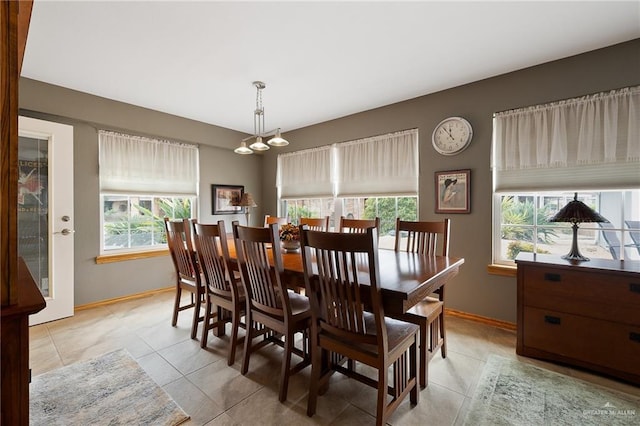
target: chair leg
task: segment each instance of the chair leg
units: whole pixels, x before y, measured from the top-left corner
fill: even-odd
[[[200,348],[205,348],[207,344],[208,336],[210,327],[210,323],[214,313],[211,312],[213,305],[210,301],[208,296],[205,302],[205,315],[203,325],[201,341]]]
[[[242,365],[241,370],[241,375],[246,375],[248,370],[252,339],[254,334],[253,332],[254,328],[253,322],[251,318],[250,311],[248,311],[245,318],[246,324],[246,334],[244,344],[244,349]]]
[[[440,316],[440,333],[442,340],[441,352],[442,358],[446,358],[446,342],[447,342],[446,338],[445,317],[444,312],[444,308],[443,306],[443,311]]]
[[[178,315],[182,290],[180,286],[177,286],[175,299],[174,303],[174,307],[172,321],[172,325],[174,328],[177,324]]]
[[[307,415],[310,417],[314,415],[316,411],[318,393],[319,391],[319,384],[322,367],[322,349],[317,344],[312,333],[312,340],[310,344],[311,358],[311,373],[307,409]]]
[[[217,307],[218,323],[216,335],[219,337],[223,337],[225,334],[225,329],[227,317],[227,311],[221,307]]]
[[[289,377],[291,369],[290,368],[291,356],[293,348],[294,338],[293,334],[289,330],[284,337],[285,338],[284,345],[284,354],[281,368],[280,383],[279,398],[280,402],[284,402],[287,398]]]
[[[410,347],[409,352],[410,363],[409,368],[410,375],[409,376],[409,380],[416,377],[416,385],[411,389],[410,394],[410,402],[417,405],[419,398],[419,394],[417,380],[417,347],[417,339],[414,339],[414,344]],[[421,364],[424,357],[426,354],[420,354]],[[426,370],[423,377],[426,379]]]
[[[428,328],[426,322],[420,324],[420,341],[419,354],[420,364],[419,373],[420,377],[419,379],[420,387],[424,389],[427,385],[428,381],[428,360],[430,356],[427,342],[427,338]]]
[[[387,399],[388,389],[387,376],[388,372],[387,369],[380,367],[378,370],[378,380],[377,399],[376,422],[376,426],[381,426],[386,423],[387,405]]]
[[[196,296],[193,318],[191,334],[191,339],[196,339],[198,325],[200,314],[201,304],[202,302],[200,297]]]
[[[229,367],[235,363],[236,348],[238,337],[238,332],[240,320],[240,310],[236,308],[232,314],[232,330],[230,342],[230,347],[229,352],[228,363]]]

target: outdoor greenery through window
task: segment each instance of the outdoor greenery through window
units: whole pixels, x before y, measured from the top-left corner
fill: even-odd
[[[414,221],[418,219],[417,202],[417,196],[399,196],[397,197],[371,197],[310,199],[288,200],[284,201],[284,207],[290,222],[297,224],[300,217],[330,217],[330,230],[336,230],[341,216],[359,219],[373,219],[380,216],[380,232],[379,247],[393,249],[395,237],[395,223],[397,216],[403,220]]]
[[[547,220],[574,198],[574,192],[541,192],[537,193],[500,193],[495,195],[496,226],[493,227],[497,231],[494,237],[494,258],[496,263],[511,264],[519,252],[547,253],[560,256],[569,253],[572,240],[572,229],[570,223],[552,223]],[[640,190],[625,190],[621,191],[586,191],[578,192],[578,199],[608,219],[610,223],[579,223],[578,244],[581,253],[588,258],[617,259],[640,259]]]
[[[194,210],[195,203],[193,197],[166,197],[131,195],[112,195],[104,194],[102,198],[103,216],[103,245],[104,251],[131,249],[148,249],[166,246],[166,238],[164,224],[164,217],[175,219],[194,217]]]

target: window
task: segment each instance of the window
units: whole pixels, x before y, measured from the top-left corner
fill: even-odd
[[[287,212],[286,215],[291,223],[297,224],[300,217],[323,217],[330,216],[330,229],[334,227],[335,219],[334,215],[335,209],[335,200],[332,198],[316,198],[314,199],[307,199],[287,200],[283,202],[284,209],[282,210]]]
[[[579,223],[578,245],[583,255],[591,258],[640,259],[640,240],[638,231],[640,215],[640,87],[632,87],[568,100],[494,114],[492,166],[494,182],[493,263],[512,264],[517,252],[524,251],[562,255],[569,253],[572,237],[571,224],[549,223],[548,219],[571,200],[577,191],[579,199],[609,220],[609,224]]]
[[[197,146],[103,131],[99,132],[101,204],[101,253],[112,253],[147,250],[166,246],[166,238],[164,230],[164,217],[175,218],[195,218],[198,176],[198,151]]]
[[[287,211],[287,216],[292,223],[297,224],[300,217],[321,217],[330,216],[329,229],[333,230],[337,228],[341,216],[352,218],[371,219],[381,217],[379,247],[394,249],[395,221],[398,216],[403,220],[417,220],[417,196],[403,197],[371,197],[308,199],[288,200],[283,201],[284,211]]]
[[[559,255],[565,255],[570,251],[573,233],[569,223],[551,223],[547,220],[574,198],[574,192],[540,192],[538,193],[496,193],[494,210],[500,212],[493,227],[500,233],[494,240],[494,262],[500,264],[511,264],[520,251]],[[640,221],[640,190],[626,190],[622,191],[582,191],[578,193],[580,200],[609,220],[610,224],[586,223],[579,224],[578,245],[581,253],[588,258],[617,259],[640,259],[640,241],[634,241],[635,232],[640,232],[638,228]]]
[[[381,217],[381,237],[387,235],[393,237],[396,216],[408,220],[417,220],[418,168],[418,130],[409,130],[313,149],[278,155],[277,185],[279,193],[281,212],[285,212],[293,224],[301,217],[317,217],[330,216],[330,228],[335,229],[341,216],[357,218]]]
[[[195,203],[193,198],[142,196],[138,195],[102,194],[103,218],[103,247],[104,251],[128,249],[143,249],[166,244],[166,238],[164,224],[164,217],[174,218],[187,218],[194,217],[194,209]]]

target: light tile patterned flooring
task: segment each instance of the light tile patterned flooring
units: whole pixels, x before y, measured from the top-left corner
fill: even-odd
[[[167,391],[191,417],[189,425],[303,425],[307,424],[366,425],[375,423],[375,390],[339,374],[333,376],[326,394],[319,397],[317,414],[311,418],[306,416],[307,392],[310,367],[293,376],[290,382],[288,399],[284,404],[277,401],[281,349],[271,344],[252,356],[247,376],[240,375],[242,351],[240,347],[235,364],[230,367],[226,362],[228,338],[221,339],[210,335],[207,349],[200,349],[199,340],[189,339],[191,310],[180,313],[177,327],[170,327],[173,292],[165,292],[141,298],[79,311],[72,317],[30,328],[30,365],[34,376],[59,367],[95,357],[115,349],[126,348],[154,380]],[[446,360],[436,355],[429,365],[429,386],[421,391],[419,404],[412,408],[407,397],[388,422],[393,425],[459,425],[463,423],[469,404],[487,357],[492,354],[515,358],[618,390],[640,396],[640,388],[573,369],[517,356],[515,352],[516,332],[484,325],[470,320],[447,316],[448,354]]]

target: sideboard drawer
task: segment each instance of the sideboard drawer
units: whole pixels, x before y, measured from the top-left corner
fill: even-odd
[[[640,375],[640,327],[628,326],[617,323],[555,311],[528,307],[524,307],[524,346],[552,352],[561,356],[569,358],[580,359],[585,362],[614,369],[627,371],[633,374]]]
[[[574,298],[588,299],[614,303],[618,305],[622,303],[634,305],[640,308],[640,277],[634,277],[627,275],[618,275],[586,271],[533,267],[529,267],[525,273],[526,287],[543,291],[546,296],[555,294],[570,296]]]
[[[523,301],[524,305],[577,314],[588,312],[590,317],[640,326],[640,277],[634,277],[627,275],[620,275],[559,269],[524,266]]]

